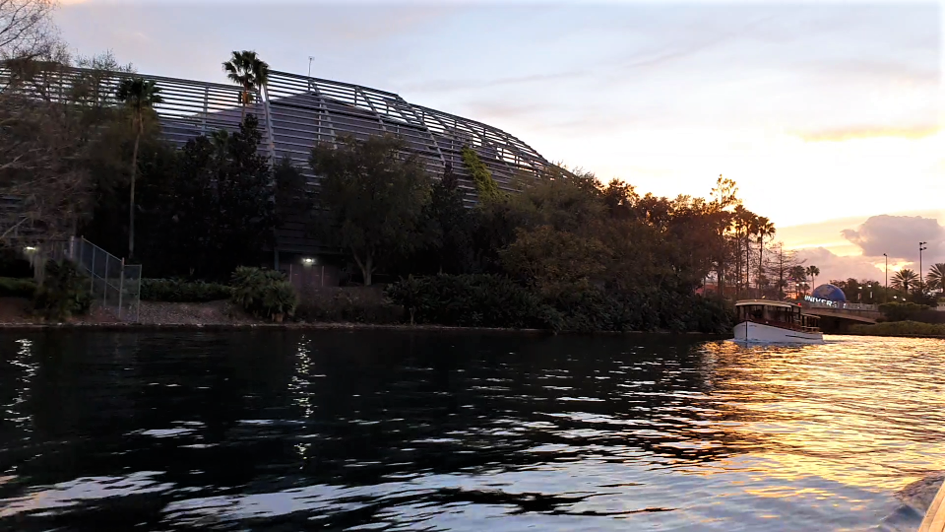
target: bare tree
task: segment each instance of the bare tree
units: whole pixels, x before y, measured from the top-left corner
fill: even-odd
[[[0,0],[0,58],[5,60],[16,59],[35,59],[49,54],[58,45],[58,33],[52,21],[52,13],[59,3],[55,0]]]
[[[74,120],[60,105],[22,96],[4,95],[0,100],[0,196],[4,201],[0,214],[0,243],[10,245],[60,239],[74,233],[77,222],[87,211],[90,201],[90,180],[79,160],[84,150],[79,121]]]

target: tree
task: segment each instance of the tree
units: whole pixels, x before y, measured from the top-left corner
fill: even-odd
[[[945,263],[936,263],[930,267],[929,271],[926,277],[926,281],[929,288],[942,290],[945,294]]]
[[[534,229],[520,229],[514,243],[501,253],[503,264],[511,274],[524,279],[538,288],[540,292],[547,296],[556,295],[564,290],[572,289],[576,284],[587,284],[605,272],[610,250],[595,238],[588,238],[563,231],[559,231],[548,225],[543,225]]]
[[[228,275],[239,265],[256,265],[256,259],[261,250],[271,245],[277,223],[275,208],[276,193],[268,156],[259,153],[258,149],[262,136],[255,116],[249,114],[241,125],[240,130],[230,135],[226,147],[226,158],[218,169],[216,186],[219,214],[215,213],[216,223],[213,232],[220,244],[220,258],[214,264],[218,276]]]
[[[806,271],[804,267],[798,264],[791,267],[789,271],[789,275],[791,280],[794,284],[795,288],[795,299],[798,299],[799,286],[806,281]]]
[[[131,114],[135,137],[131,163],[128,246],[128,259],[132,258],[134,254],[134,240],[135,190],[138,160],[138,153],[141,137],[144,133],[144,124],[146,112],[152,109],[153,105],[164,102],[154,81],[146,81],[141,78],[126,78],[120,84],[116,92],[116,98],[124,104]]]
[[[53,0],[0,0],[0,57],[4,60],[32,60],[49,54],[57,45],[55,28],[51,17],[57,3]]]
[[[801,265],[803,261],[798,260],[795,250],[785,250],[782,243],[777,243],[771,250],[774,256],[772,262],[767,268],[768,277],[772,279],[778,291],[778,299],[784,299],[785,295],[784,289],[789,285],[789,282],[792,278],[792,270],[796,267]]]
[[[759,261],[758,276],[759,282],[758,286],[760,291],[762,287],[760,282],[762,277],[764,277],[764,251],[766,239],[773,238],[776,233],[775,225],[766,217],[759,217],[755,227],[755,234],[759,248]]]
[[[15,201],[0,215],[0,243],[25,242],[33,243],[64,238],[73,233],[79,221],[90,214],[92,202],[90,177],[87,169],[78,163],[85,155],[87,147],[80,123],[56,104],[14,94],[1,94],[0,99],[0,164],[0,194]]]
[[[478,194],[480,199],[485,201],[497,199],[500,194],[500,190],[490,171],[481,160],[476,152],[471,148],[467,146],[462,146],[461,155],[464,163],[471,175]]]
[[[811,279],[811,286],[814,287],[815,285],[814,280],[820,273],[819,267],[811,265],[806,268],[805,272],[806,276]]]
[[[269,64],[259,59],[255,51],[242,51],[233,51],[230,60],[223,63],[223,68],[227,75],[228,79],[243,88],[240,95],[241,113],[241,121],[245,118],[247,106],[253,102],[253,93],[268,84],[269,72]]]
[[[436,273],[468,273],[474,269],[472,248],[473,244],[474,219],[473,212],[465,206],[465,192],[458,187],[458,181],[451,164],[447,163],[444,173],[432,186],[430,200],[424,205],[421,215],[421,221],[424,243],[417,256],[412,257],[417,263],[413,265],[413,269],[429,267]]]
[[[275,183],[275,213],[277,225],[281,226],[289,222],[299,222],[307,226],[308,216],[314,208],[315,198],[305,176],[300,169],[295,166],[289,157],[284,157],[274,166],[273,175]]]
[[[718,292],[720,298],[724,297],[725,275],[727,260],[730,251],[726,240],[726,236],[732,223],[733,215],[731,210],[742,202],[737,197],[737,186],[735,182],[720,175],[717,180],[716,185],[711,191],[710,212],[710,219],[716,233],[716,252],[715,257]]]
[[[914,289],[919,281],[919,277],[917,273],[910,269],[902,269],[895,274],[892,278],[891,284],[894,289],[907,293]]]
[[[419,215],[430,194],[430,181],[415,153],[405,154],[403,141],[389,136],[373,137],[363,141],[348,137],[339,137],[338,148],[323,144],[313,148],[310,163],[315,174],[321,176],[320,205],[327,220],[328,236],[349,251],[362,273],[365,286],[372,285],[372,275],[383,261],[410,250],[419,244]]]

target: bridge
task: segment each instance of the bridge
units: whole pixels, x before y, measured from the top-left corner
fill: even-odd
[[[875,324],[881,315],[876,305],[871,305],[842,302],[825,302],[805,300],[800,302],[806,313],[821,317],[821,329],[826,332],[844,332],[853,324]]]

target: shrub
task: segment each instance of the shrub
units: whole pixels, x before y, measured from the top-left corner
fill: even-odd
[[[929,310],[930,306],[909,302],[890,302],[879,305],[878,309],[888,321],[906,321],[915,319],[920,314],[924,311]]]
[[[208,283],[201,281],[188,281],[173,279],[143,279],[141,286],[141,300],[150,301],[173,302],[189,302],[196,303],[230,299],[233,294],[233,289],[226,285],[215,283]]]
[[[21,278],[31,278],[34,273],[29,261],[21,257],[13,248],[5,246],[0,246],[0,276],[20,279]]]
[[[15,297],[31,299],[34,297],[37,287],[35,282],[31,279],[9,278],[0,278],[0,297]]]
[[[561,329],[563,324],[560,314],[552,307],[541,302],[538,296],[503,276],[483,274],[471,275],[441,275],[425,277],[410,277],[388,286],[386,292],[393,302],[404,306],[417,322],[454,326]]]
[[[381,324],[391,324],[403,322],[405,311],[403,306],[390,302],[379,287],[365,287],[326,288],[306,290],[300,295],[300,302],[295,313],[295,318],[304,321],[343,322]]]
[[[89,310],[91,303],[91,296],[89,292],[89,279],[80,273],[73,262],[65,260],[61,261],[55,261],[49,260],[45,268],[45,278],[43,284],[35,290],[34,309],[48,320],[63,320],[75,315],[84,314]]]
[[[856,324],[851,327],[851,333],[859,335],[876,336],[906,336],[910,335],[923,336],[945,336],[945,324],[932,324],[913,321],[897,321],[893,322],[885,322],[872,325],[868,325]]]
[[[233,302],[256,317],[281,321],[284,316],[293,314],[298,303],[298,297],[293,288],[282,273],[270,269],[247,267],[238,267],[232,277],[233,282],[232,297]]]

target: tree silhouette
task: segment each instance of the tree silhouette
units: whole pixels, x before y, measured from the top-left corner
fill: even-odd
[[[156,86],[154,81],[146,81],[141,78],[129,78],[122,81],[116,90],[116,98],[123,103],[131,113],[135,136],[131,167],[129,218],[128,258],[132,259],[134,252],[134,238],[135,190],[140,139],[144,131],[144,121],[146,111],[151,109],[154,104],[162,103],[164,99],[159,95],[160,88]]]
[[[241,123],[245,118],[246,108],[253,100],[253,93],[267,84],[269,75],[269,64],[259,59],[255,51],[243,51],[233,51],[230,60],[223,63],[223,67],[227,74],[228,79],[234,83],[241,86],[243,90],[240,95],[241,113]]]
[[[910,269],[902,269],[895,274],[892,279],[892,287],[897,290],[907,293],[918,285],[919,281],[919,277],[917,273]]]

